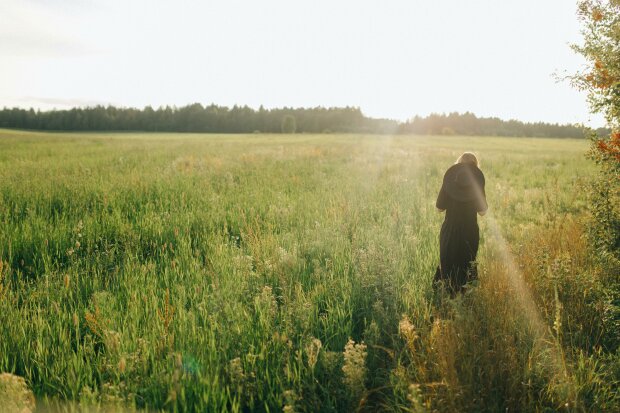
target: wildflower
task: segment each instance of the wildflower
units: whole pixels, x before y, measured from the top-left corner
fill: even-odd
[[[264,286],[259,294],[255,298],[255,303],[258,308],[266,310],[268,317],[273,317],[277,310],[277,304],[276,299],[270,286]]]
[[[83,403],[92,403],[94,404],[97,400],[98,398],[98,394],[90,387],[86,385],[84,385],[80,391],[80,402]]]
[[[125,372],[126,366],[126,359],[123,357],[120,358],[118,365],[118,370],[121,374]]]
[[[273,336],[273,340],[277,343],[280,343],[286,345],[290,347],[292,344],[291,340],[290,340],[286,334],[287,333],[280,333],[276,331]]]
[[[292,390],[287,390],[283,392],[284,401],[283,412],[288,413],[293,413],[297,410],[295,410],[295,405],[299,398],[296,393]]]
[[[312,371],[313,371],[318,359],[319,354],[322,347],[322,341],[316,338],[312,338],[311,342],[306,346],[306,351],[308,358],[308,365]]]
[[[120,347],[121,343],[121,334],[118,332],[112,330],[108,330],[104,332],[104,343],[108,352],[113,352],[117,351]]]
[[[65,289],[68,289],[70,285],[70,278],[69,274],[65,274],[63,282]]]
[[[246,375],[245,375],[242,364],[241,359],[238,357],[230,360],[228,367],[228,373],[230,378],[233,383],[239,386],[242,386],[245,380]]]
[[[28,413],[35,410],[35,399],[33,394],[22,377],[7,373],[2,373],[0,376],[0,396],[2,403],[2,411]]]
[[[415,349],[415,342],[419,337],[416,331],[414,326],[409,319],[405,314],[399,323],[399,329],[400,333],[406,341],[408,349],[413,352]]]
[[[364,343],[356,344],[354,340],[349,339],[344,350],[344,365],[342,368],[344,375],[344,381],[350,393],[354,397],[359,398],[365,390],[365,381],[367,370],[365,364],[367,355],[366,346]]]
[[[411,411],[415,413],[421,413],[426,411],[421,399],[420,384],[410,384],[408,391],[407,398],[411,404]]]

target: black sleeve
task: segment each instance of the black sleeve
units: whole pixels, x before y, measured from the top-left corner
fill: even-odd
[[[482,187],[482,195],[481,199],[478,200],[478,203],[477,212],[484,212],[488,210],[488,205],[486,199],[486,195],[484,187]]]
[[[447,209],[448,203],[448,196],[445,190],[443,184],[438,195],[436,203],[436,207],[439,209],[443,210]]]

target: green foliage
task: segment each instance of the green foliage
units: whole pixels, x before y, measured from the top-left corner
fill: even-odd
[[[447,114],[431,114],[425,117],[416,116],[398,126],[398,132],[409,134],[448,135],[499,136],[516,137],[520,136],[527,137],[548,137],[579,138],[583,137],[583,128],[575,125],[563,125],[540,122],[534,123],[528,123],[515,120],[502,120],[498,118],[492,118],[478,117],[472,113],[468,112],[460,114],[455,112]],[[601,129],[599,133],[605,133]]]
[[[241,133],[263,132],[270,133],[291,133],[295,132],[310,133],[353,133],[443,135],[549,137],[582,138],[582,128],[575,125],[563,125],[543,123],[526,123],[514,120],[505,121],[498,118],[477,117],[471,113],[432,114],[424,118],[417,116],[403,123],[388,119],[378,119],[364,116],[360,109],[352,107],[279,108],[267,110],[261,107],[257,110],[244,106],[225,107],[212,104],[205,107],[197,103],[178,108],[162,107],[155,110],[148,106],[144,109],[105,107],[101,106],[42,112],[31,109],[7,108],[0,110],[0,127],[36,130],[95,131],[145,131]],[[295,131],[290,118],[294,118]],[[288,124],[283,128],[285,118]],[[598,133],[608,133],[605,129]]]
[[[394,133],[399,123],[393,120],[370,118],[363,115],[360,109],[353,107],[277,108],[266,110],[262,106],[257,110],[244,106],[225,107],[213,104],[205,107],[198,102],[180,108],[165,106],[155,110],[148,106],[142,110],[131,108],[119,108],[112,106],[99,106],[66,110],[38,111],[16,108],[5,108],[0,111],[0,127],[36,130],[75,131],[164,131],[186,132],[249,133],[258,131],[269,133],[282,133],[283,119],[294,118],[297,132],[320,133],[326,130],[336,132],[382,133]]]
[[[579,17],[583,27],[582,31],[583,43],[579,45],[574,45],[573,49],[586,58],[589,68],[573,77],[574,84],[588,92],[588,99],[593,111],[604,113],[610,127],[617,132],[620,127],[620,3],[616,0],[586,0],[579,2]]]
[[[609,297],[609,304],[605,309],[605,316],[620,330],[620,2],[616,0],[587,0],[579,2],[579,17],[582,24],[583,43],[572,47],[586,59],[588,67],[585,71],[574,76],[573,81],[576,86],[588,92],[588,100],[592,111],[602,113],[605,117],[612,131],[606,136],[600,137],[592,134],[589,155],[599,166],[599,171],[590,185],[590,203],[591,219],[589,225],[589,238],[592,248],[596,253],[604,272],[608,275],[606,293]],[[616,334],[616,338],[607,344],[607,348],[618,349],[620,343]]]

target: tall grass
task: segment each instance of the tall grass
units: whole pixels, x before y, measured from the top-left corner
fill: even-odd
[[[592,169],[582,155],[587,142],[541,139],[384,137],[343,135],[302,135],[54,134],[4,131],[0,133],[0,370],[23,376],[38,396],[79,402],[83,405],[179,411],[306,411],[525,410],[619,406],[610,386],[617,377],[609,367],[615,363],[601,341],[610,337],[611,322],[599,319],[595,307],[604,301],[603,275],[587,256],[587,245],[573,243],[586,200],[581,192],[567,189],[586,181]],[[438,233],[442,217],[433,207],[443,172],[464,149],[478,151],[487,179],[487,193],[496,224],[483,223],[479,286],[455,301],[434,296],[430,283],[438,260]],[[515,266],[528,291],[514,283]],[[581,305],[582,287],[590,286]]]

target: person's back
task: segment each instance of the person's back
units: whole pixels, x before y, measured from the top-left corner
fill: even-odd
[[[446,213],[445,220],[453,223],[453,225],[461,227],[469,227],[477,225],[477,215],[479,208],[476,202],[472,201],[458,201],[449,197],[443,207]]]
[[[479,242],[479,231],[477,223],[477,213],[482,215],[488,210],[484,191],[485,179],[483,174],[478,167],[477,159],[470,153],[465,153],[459,159],[456,164],[449,168],[444,177],[441,189],[437,199],[436,206],[441,211],[446,211],[446,216],[441,228],[440,239],[440,264],[435,275],[435,283],[442,282],[447,285],[452,295],[461,290],[466,283],[477,276],[474,262],[477,254]]]

